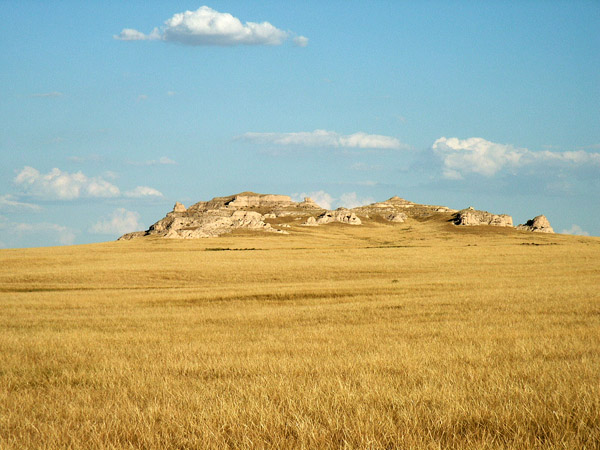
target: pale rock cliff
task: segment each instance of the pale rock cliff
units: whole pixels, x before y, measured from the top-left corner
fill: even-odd
[[[472,226],[483,225],[487,225],[503,227],[513,227],[513,220],[511,216],[504,214],[497,215],[484,211],[476,210],[472,207],[470,207],[457,212],[454,219],[454,223],[457,225]]]
[[[521,224],[516,227],[519,230],[536,232],[551,233],[555,233],[549,222],[547,218],[543,215],[539,215],[532,219],[528,220],[525,224]]]

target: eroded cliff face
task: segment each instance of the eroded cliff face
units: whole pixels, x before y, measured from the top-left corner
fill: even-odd
[[[549,222],[547,218],[543,215],[539,215],[532,219],[528,220],[525,224],[521,224],[516,227],[519,230],[536,232],[549,233],[555,233]]]
[[[505,214],[498,215],[469,208],[459,211],[442,206],[418,204],[395,196],[385,201],[349,209],[341,208],[331,211],[322,208],[309,197],[300,202],[293,201],[289,196],[244,192],[239,194],[223,197],[216,197],[211,200],[198,202],[188,208],[178,202],[166,216],[151,226],[148,230],[129,233],[118,239],[125,240],[149,236],[177,239],[193,239],[219,236],[237,230],[247,230],[271,233],[287,234],[294,229],[291,225],[316,226],[325,226],[330,223],[339,223],[351,225],[360,225],[367,221],[376,221],[381,223],[398,224],[413,220],[424,221],[436,218],[462,226],[474,226],[485,225],[505,227],[513,227],[512,217]],[[528,231],[553,232],[545,216],[539,216],[516,228]]]
[[[513,220],[511,216],[504,214],[497,215],[484,211],[476,210],[471,207],[457,212],[455,218],[454,223],[457,225],[473,226],[482,225],[487,225],[505,227],[513,227]]]

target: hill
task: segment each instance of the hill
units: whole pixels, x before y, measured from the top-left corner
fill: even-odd
[[[119,240],[128,240],[151,236],[156,236],[175,239],[193,239],[219,236],[239,229],[286,234],[291,225],[316,226],[333,222],[357,225],[376,222],[435,221],[445,220],[457,225],[472,226],[487,225],[491,226],[512,227],[513,221],[511,216],[504,214],[497,215],[484,211],[479,211],[471,207],[458,211],[443,206],[418,204],[395,196],[385,201],[357,207],[351,209],[339,208],[334,211],[327,211],[307,197],[301,202],[294,202],[289,196],[245,192],[234,195],[214,198],[209,201],[201,201],[188,208],[177,201],[172,211],[145,231],[141,231],[125,234]],[[525,231],[554,233],[545,216],[541,215],[516,228]]]
[[[157,236],[93,245],[0,251],[0,405],[0,448],[485,448],[595,448],[600,441],[598,368],[600,364],[600,239],[523,231],[508,227],[454,225],[452,212],[440,211],[395,222],[358,211],[362,226],[336,222],[307,227],[293,216],[275,218],[289,234],[237,229],[217,237],[190,240],[166,239]]]

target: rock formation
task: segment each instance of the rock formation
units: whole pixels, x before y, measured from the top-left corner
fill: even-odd
[[[551,233],[555,233],[549,222],[547,218],[543,215],[539,215],[532,219],[528,220],[525,224],[521,224],[516,227],[519,230],[536,232]]]
[[[173,212],[178,213],[182,213],[186,211],[186,209],[184,205],[179,202],[176,202],[173,208]]]
[[[316,223],[320,225],[333,222],[337,222],[344,223],[352,225],[361,225],[361,220],[357,217],[355,213],[347,209],[343,208],[339,208],[334,211],[327,211],[323,213],[316,218]]]
[[[123,235],[119,240],[126,240],[150,236],[180,239],[193,239],[207,237],[214,237],[237,230],[249,230],[273,233],[289,234],[284,228],[294,232],[294,225],[317,226],[335,222],[352,225],[360,225],[365,221],[401,223],[413,220],[421,221],[434,220],[445,222],[452,221],[457,225],[470,226],[485,225],[513,227],[512,217],[504,214],[498,215],[483,211],[476,210],[472,207],[458,211],[442,206],[417,204],[396,196],[384,201],[350,209],[342,208],[331,211],[325,210],[307,196],[302,202],[293,202],[289,196],[244,192],[233,196],[216,197],[208,201],[201,201],[187,208],[178,201],[168,214],[145,231],[139,231]],[[545,216],[539,216],[516,228],[521,230],[552,233],[553,231]]]
[[[475,210],[472,206],[468,208],[459,211],[455,214],[454,223],[457,225],[473,226],[480,225],[487,225],[505,227],[513,227],[513,220],[511,216],[504,214],[498,215],[490,213],[486,211]]]
[[[207,237],[214,237],[240,229],[286,234],[289,232],[281,229],[290,225],[284,224],[274,226],[264,221],[282,217],[311,214],[319,214],[322,210],[317,204],[308,199],[301,203],[293,202],[289,196],[282,195],[258,194],[251,192],[244,192],[236,195],[225,197],[217,197],[205,202],[199,202],[187,208],[178,201],[171,212],[150,227],[147,231],[130,233],[122,236],[119,240],[127,240],[147,236],[154,236],[179,239],[193,239]]]
[[[400,212],[391,212],[385,216],[385,219],[391,222],[403,223],[407,218],[407,214]]]

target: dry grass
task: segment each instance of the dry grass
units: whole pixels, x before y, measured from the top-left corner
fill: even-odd
[[[195,241],[148,240],[72,247],[0,251],[0,448],[395,448],[410,449],[471,448],[600,448],[600,239],[539,235],[486,227],[458,229],[441,222],[405,225],[331,226],[299,230],[290,236],[250,234]]]

